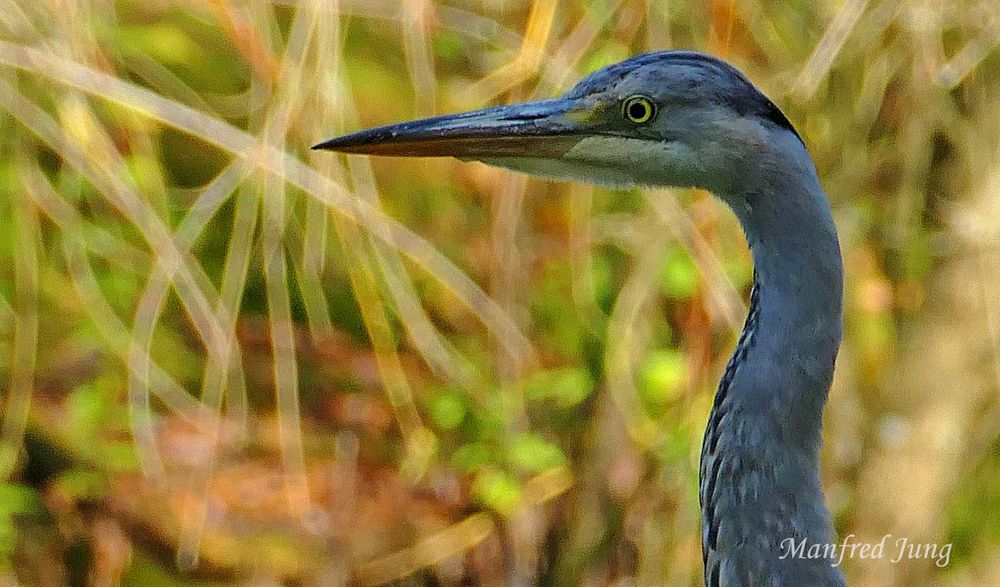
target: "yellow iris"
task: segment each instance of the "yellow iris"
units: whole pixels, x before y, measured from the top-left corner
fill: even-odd
[[[648,98],[644,96],[631,96],[624,101],[623,108],[623,115],[631,122],[637,124],[642,124],[651,120],[655,112],[655,108],[653,102]]]

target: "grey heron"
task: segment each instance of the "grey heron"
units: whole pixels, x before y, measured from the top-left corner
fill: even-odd
[[[556,179],[577,180],[607,186],[670,186],[705,188],[727,204],[738,218],[751,251],[755,271],[746,323],[716,392],[702,446],[699,479],[705,583],[711,587],[844,585],[843,574],[826,558],[809,557],[788,547],[832,543],[832,525],[823,497],[818,468],[823,413],[842,336],[843,269],[837,233],[828,202],[805,144],[784,114],[737,69],[723,61],[696,51],[664,51],[637,56],[592,73],[561,97],[430,118],[364,130],[322,142],[313,148],[343,152],[398,156],[451,156]]]

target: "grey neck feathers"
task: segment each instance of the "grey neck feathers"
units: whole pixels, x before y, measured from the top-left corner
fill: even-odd
[[[701,456],[700,483],[706,585],[844,585],[843,577],[828,559],[787,556],[789,545],[832,543],[831,526],[820,485],[818,467],[822,415],[841,338],[843,277],[839,246],[831,212],[807,152],[799,142],[784,141],[784,152],[762,154],[748,183],[752,187],[738,194],[722,194],[743,224],[755,265],[755,278],[745,327],[719,386],[707,428]]]

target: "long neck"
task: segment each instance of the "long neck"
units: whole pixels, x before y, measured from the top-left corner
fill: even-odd
[[[733,208],[745,230],[755,264],[755,280],[746,325],[718,389],[703,444],[700,477],[706,584],[710,586],[772,584],[843,585],[843,577],[828,559],[797,556],[785,547],[831,543],[831,527],[819,480],[818,465],[822,417],[842,332],[842,266],[838,241],[829,205],[816,177],[812,162],[801,143],[788,141],[785,152],[761,163],[758,173],[749,175],[744,192],[722,196]]]

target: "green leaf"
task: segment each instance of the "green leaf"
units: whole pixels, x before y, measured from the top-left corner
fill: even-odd
[[[688,376],[688,365],[686,357],[683,352],[675,349],[659,349],[649,354],[643,362],[640,368],[640,391],[644,401],[652,406],[662,406],[675,397],[682,388]]]
[[[512,465],[524,471],[533,472],[539,472],[550,469],[565,463],[566,459],[562,451],[558,446],[538,435],[529,433],[516,437],[509,450],[509,459]]]
[[[204,52],[195,41],[191,39],[187,32],[171,24],[156,23],[152,24],[122,26],[119,31],[120,38],[133,48],[138,50],[161,62],[178,66],[185,66],[204,57]]]
[[[53,484],[62,495],[74,500],[96,499],[103,496],[108,491],[108,480],[103,474],[88,470],[80,469],[70,469],[58,475]]]
[[[450,430],[458,427],[465,419],[467,412],[467,408],[465,398],[461,393],[453,391],[445,391],[435,395],[430,401],[428,407],[431,419],[440,429]]]
[[[485,465],[490,459],[490,452],[488,447],[483,443],[476,442],[462,445],[453,453],[451,461],[454,466],[459,469],[466,472],[471,472]]]
[[[42,502],[36,491],[30,487],[22,485],[10,483],[0,483],[0,517],[4,517],[16,514],[23,514],[42,511]]]
[[[560,407],[567,408],[577,405],[589,396],[594,388],[594,382],[588,371],[581,367],[568,367],[564,368],[539,372],[530,377],[525,384],[525,396],[533,400],[554,399]]]
[[[674,248],[667,257],[660,274],[660,283],[661,291],[668,297],[680,299],[690,299],[696,291],[699,281],[698,270],[693,260],[686,250],[679,248]]]
[[[139,466],[138,456],[134,445],[130,442],[109,442],[105,447],[103,451],[103,463],[107,470],[114,472],[125,472],[138,470]]]
[[[77,386],[69,395],[66,401],[66,419],[69,429],[72,433],[74,438],[81,441],[93,438],[99,430],[105,411],[105,396],[94,381],[89,381]]]
[[[464,47],[463,38],[457,33],[453,31],[445,29],[440,29],[433,34],[432,43],[433,51],[436,57],[444,59],[450,59],[460,57]]]
[[[504,515],[511,514],[521,499],[521,489],[519,483],[507,473],[494,469],[484,469],[477,476],[473,484],[472,493],[484,505]]]
[[[610,41],[600,46],[585,59],[582,70],[586,72],[591,72],[617,62],[621,61],[630,55],[630,48],[620,43]]]

